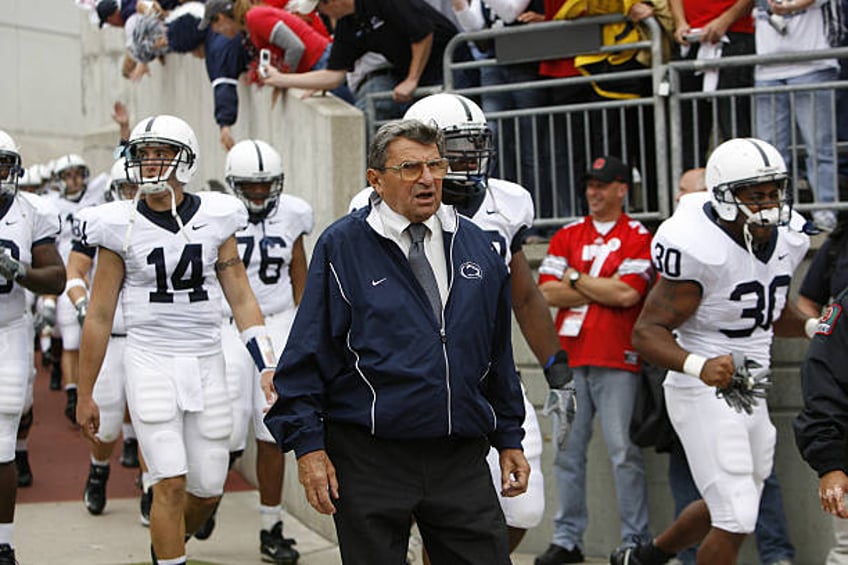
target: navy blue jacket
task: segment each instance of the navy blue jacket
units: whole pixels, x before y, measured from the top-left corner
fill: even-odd
[[[279,396],[264,421],[284,451],[294,450],[297,456],[324,448],[324,421],[360,425],[376,437],[392,439],[472,438],[486,436],[497,449],[522,447],[524,410],[520,383],[514,367],[511,339],[511,289],[507,269],[482,230],[445,207],[439,214],[449,214],[458,225],[454,232],[443,230],[450,285],[441,328],[422,289],[398,245],[374,231],[366,220],[371,206],[350,213],[327,228],[319,239],[314,250],[301,303],[273,380]]]

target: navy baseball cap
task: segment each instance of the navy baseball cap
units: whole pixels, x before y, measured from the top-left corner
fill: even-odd
[[[99,19],[99,27],[102,28],[106,22],[106,21],[118,8],[117,0],[98,0],[96,7],[96,9]]]
[[[629,167],[617,157],[606,155],[608,156],[599,157],[594,160],[591,166],[584,176],[584,181],[593,178],[605,183],[616,181],[630,185],[631,179],[631,172]]]

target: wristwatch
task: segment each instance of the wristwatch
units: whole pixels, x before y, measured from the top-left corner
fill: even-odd
[[[579,279],[580,279],[581,275],[582,274],[578,271],[572,271],[574,272],[570,273],[568,277],[570,286],[576,289],[576,284]]]

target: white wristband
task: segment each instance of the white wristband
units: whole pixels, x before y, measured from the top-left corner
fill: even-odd
[[[46,307],[51,307],[55,308],[56,306],[56,301],[52,298],[45,298],[42,305]]]
[[[686,358],[683,365],[683,372],[688,375],[692,376],[696,378],[700,378],[700,376],[707,359],[703,356],[692,353],[690,353]]]
[[[808,338],[812,339],[816,333],[819,321],[819,318],[812,318],[807,319],[804,325],[804,329],[805,333]]]
[[[87,286],[84,280],[80,278],[75,278],[67,281],[65,288],[65,292],[73,288],[79,287],[87,290]]]

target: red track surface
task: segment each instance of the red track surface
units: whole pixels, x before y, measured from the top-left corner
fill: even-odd
[[[89,468],[90,457],[87,442],[63,414],[67,395],[62,391],[49,390],[49,373],[39,366],[34,392],[34,423],[30,432],[28,442],[29,459],[34,479],[32,486],[18,489],[17,503],[70,501],[77,500],[82,504],[82,495]],[[126,469],[119,464],[121,446],[119,441],[113,454],[110,475],[107,488],[107,499],[134,498],[140,494],[136,486],[137,469]],[[228,492],[250,490],[251,486],[237,473],[231,471],[225,488]]]

